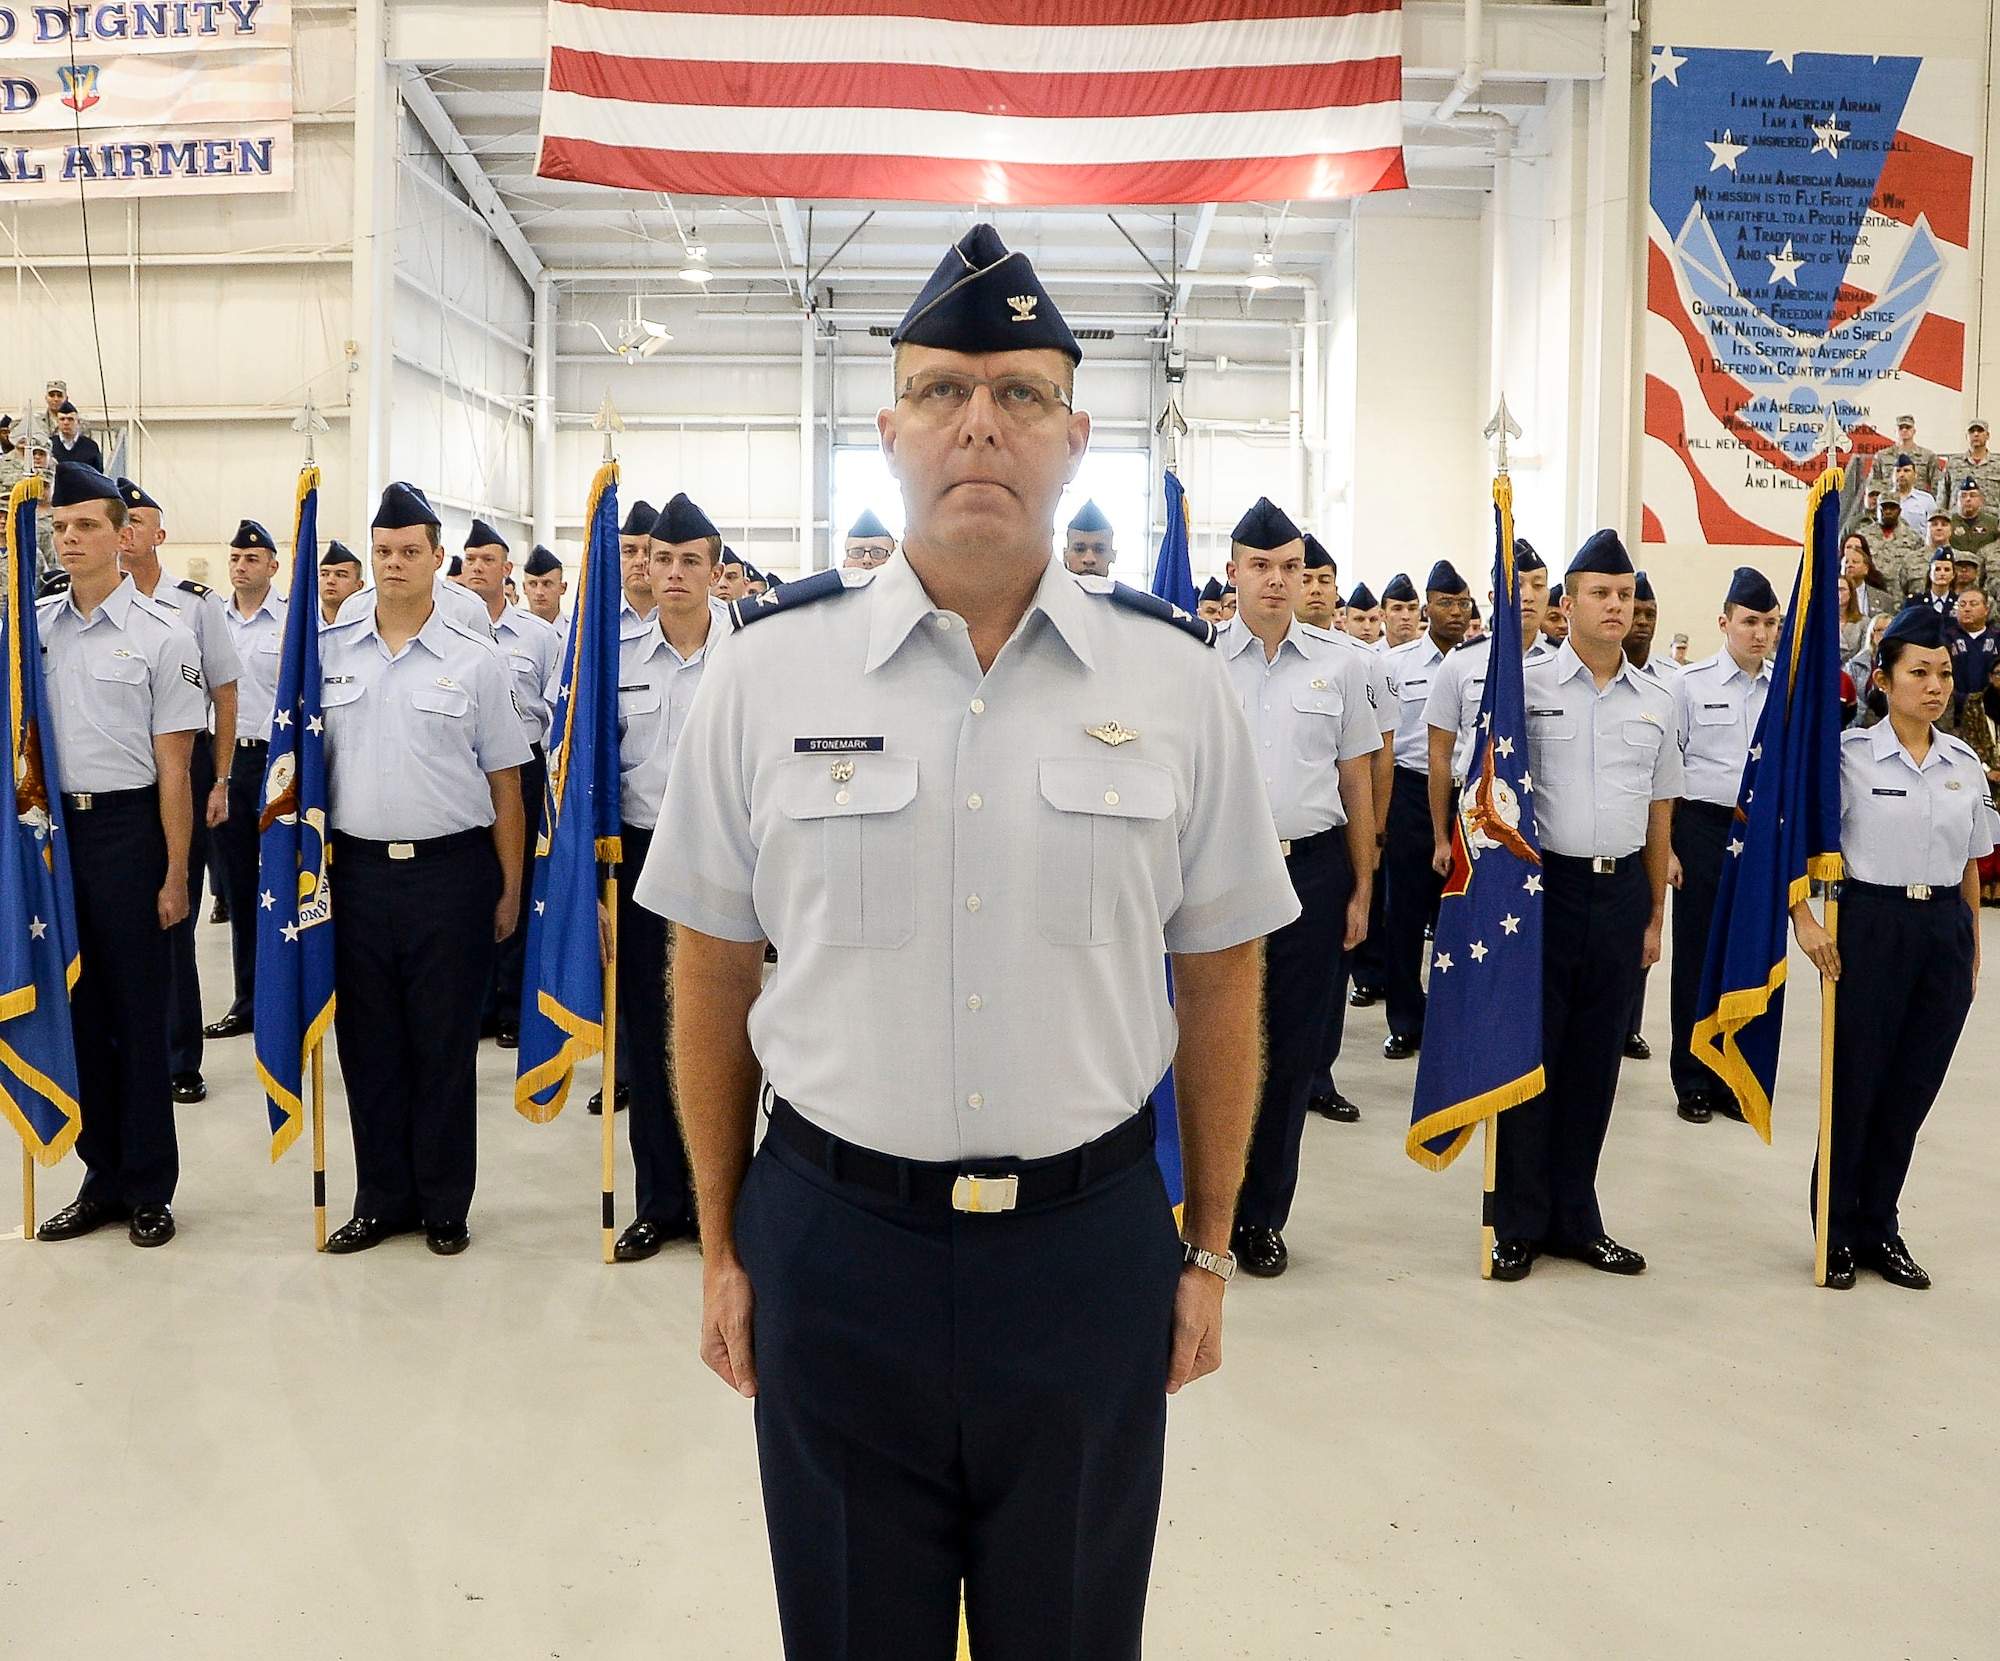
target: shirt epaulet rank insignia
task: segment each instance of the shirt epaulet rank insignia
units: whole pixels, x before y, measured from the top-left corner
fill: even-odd
[[[1169,624],[1211,648],[1215,643],[1218,632],[1212,623],[1191,614],[1161,598],[1126,584],[1115,582],[1104,585],[1101,579],[1096,582],[1078,582],[1085,591],[1110,600],[1113,604]]]
[[[178,581],[175,586],[182,590],[193,594],[201,598],[208,598],[213,591],[210,587],[191,579],[184,578]]]
[[[734,628],[738,630],[775,615],[819,602],[849,589],[866,586],[866,582],[850,582],[840,568],[832,568],[784,584],[765,593],[731,602],[728,608]]]

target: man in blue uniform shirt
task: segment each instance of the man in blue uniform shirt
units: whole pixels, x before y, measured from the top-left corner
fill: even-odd
[[[1290,518],[1262,497],[1232,530],[1230,575],[1239,592],[1239,612],[1216,643],[1243,709],[1301,915],[1266,942],[1265,1075],[1231,1246],[1245,1272],[1268,1278],[1284,1273],[1289,1257],[1283,1234],[1297,1185],[1300,1143],[1310,1098],[1333,1057],[1325,1053],[1325,1036],[1337,1015],[1348,953],[1366,933],[1374,856],[1373,761],[1384,745],[1370,682],[1374,656],[1296,619],[1304,578],[1305,542]]]
[[[1671,845],[1680,876],[1673,897],[1673,961],[1670,994],[1672,1041],[1669,1065],[1680,1117],[1692,1123],[1707,1123],[1717,1111],[1741,1118],[1734,1096],[1691,1052],[1690,1044],[1720,876],[1749,753],[1771,685],[1771,654],[1783,616],[1778,595],[1762,572],[1746,566],[1736,568],[1718,620],[1724,649],[1683,669],[1675,686],[1676,736],[1682,754],[1685,794],[1674,810]]]
[[[1067,525],[1064,541],[1064,564],[1074,575],[1111,578],[1115,561],[1114,532],[1111,522],[1093,500],[1087,500]]]
[[[1421,977],[1426,931],[1435,916],[1444,881],[1433,868],[1433,838],[1429,797],[1429,729],[1425,715],[1433,674],[1464,638],[1473,606],[1468,585],[1448,560],[1436,561],[1425,583],[1426,633],[1386,654],[1390,694],[1396,701],[1395,768],[1384,847],[1384,986],[1388,1029],[1382,1053],[1392,1060],[1415,1056],[1422,1044],[1425,1000]]]
[[[962,1588],[974,1654],[1137,1661],[1160,1489],[1167,1393],[1214,1367],[1231,1220],[1255,1100],[1260,938],[1298,916],[1246,728],[1208,627],[1137,591],[1069,575],[1051,558],[1055,507],[1088,446],[1089,417],[1071,410],[1077,345],[1028,262],[980,223],[951,251],[894,335],[894,402],[877,420],[909,513],[905,552],[854,588],[827,572],[736,608],[747,626],[711,662],[679,748],[639,898],[677,923],[675,1057],[704,1241],[703,1355],[727,1382],[752,1395],[786,1657],[950,1661]],[[1186,1175],[1185,1248],[1153,1157],[1147,1095],[1174,1061]],[[760,1075],[774,1092],[769,1133],[750,1162]],[[1172,953],[1180,1041],[1164,975]],[[765,939],[779,954],[763,986]]]
[[[76,1147],[87,1172],[77,1199],[41,1225],[38,1239],[66,1241],[122,1219],[135,1246],[160,1246],[176,1233],[171,1207],[179,1172],[168,1053],[169,931],[189,914],[188,849],[193,820],[188,757],[206,716],[198,646],[191,632],[140,597],[119,562],[133,544],[126,506],[116,485],[92,468],[60,463],[52,498],[58,552],[70,579],[69,591],[40,602],[38,614],[57,773],[46,783],[65,798],[81,970],[72,995],[81,1123]]]
[[[431,1251],[450,1256],[465,1249],[476,1170],[476,1069],[480,1018],[495,944],[510,935],[518,919],[524,826],[518,771],[531,755],[512,696],[510,672],[488,629],[462,625],[445,615],[434,589],[442,559],[437,515],[420,490],[398,482],[386,489],[370,532],[375,602],[361,617],[328,630],[321,639],[322,696],[337,907],[335,1032],[354,1136],[357,1185],[354,1217],[327,1240],[329,1253],[356,1253],[421,1226]]]
[[[1498,1281],[1522,1280],[1539,1253],[1574,1258],[1605,1272],[1631,1276],[1645,1270],[1645,1259],[1606,1235],[1594,1187],[1615,1093],[1636,976],[1660,956],[1673,802],[1683,791],[1672,695],[1634,669],[1622,654],[1635,591],[1633,564],[1615,533],[1605,530],[1591,536],[1567,569],[1561,608],[1568,626],[1565,643],[1553,656],[1524,670],[1526,719],[1542,874],[1526,880],[1543,885],[1543,1094],[1508,1111],[1499,1121],[1492,1274]]]
[[[364,588],[359,558],[341,542],[334,540],[320,554],[317,589],[321,630],[334,625],[345,602]]]

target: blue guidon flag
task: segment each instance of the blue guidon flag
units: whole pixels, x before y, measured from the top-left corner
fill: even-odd
[[[1544,1086],[1542,1059],[1542,877],[1527,746],[1518,584],[1510,481],[1502,475],[1493,488],[1497,541],[1490,657],[1481,700],[1479,723],[1453,830],[1453,870],[1446,881],[1434,931],[1426,1022],[1406,1149],[1412,1160],[1439,1171],[1459,1157],[1478,1123],[1540,1094]]]
[[[300,474],[296,504],[293,590],[285,626],[265,778],[261,794],[254,1034],[257,1070],[267,1097],[274,1163],[297,1140],[303,1127],[302,1088],[308,1059],[332,1024],[335,1002],[334,926],[329,871],[329,827],[317,594],[319,470],[310,464]]]
[[[1839,616],[1836,587],[1840,555],[1840,471],[1828,468],[1815,485],[1808,502],[1805,549],[1778,645],[1772,686],[1752,744],[1721,874],[1690,1045],[1692,1053],[1730,1086],[1748,1123],[1769,1143],[1787,972],[1790,907],[1809,894],[1812,880],[1839,881],[1844,869],[1841,853]]]
[[[33,1160],[46,1167],[58,1163],[75,1143],[81,1120],[69,997],[79,971],[78,937],[60,794],[48,789],[48,780],[57,775],[54,736],[47,719],[34,590],[37,564],[36,502],[44,487],[33,477],[13,487],[6,514],[7,585],[0,624],[5,640],[5,681],[0,686],[0,724],[9,733],[15,812],[0,816],[0,1112],[14,1126]]]
[[[619,567],[618,467],[606,463],[595,476],[588,515],[589,536],[570,637],[565,647],[547,757],[547,795],[533,866],[521,1001],[515,1106],[526,1119],[545,1124],[562,1111],[577,1062],[603,1050],[604,978],[598,931],[598,865],[621,859],[619,740],[617,720]]]

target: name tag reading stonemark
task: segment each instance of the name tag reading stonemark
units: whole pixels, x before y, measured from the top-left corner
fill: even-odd
[[[799,754],[833,754],[880,753],[884,751],[885,739],[881,736],[856,736],[852,737],[799,737],[794,739],[794,753]]]

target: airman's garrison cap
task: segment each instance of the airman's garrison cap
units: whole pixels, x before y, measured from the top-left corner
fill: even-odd
[[[891,345],[921,345],[973,355],[1042,348],[1062,351],[1074,365],[1081,361],[1081,348],[1023,252],[1008,250],[991,224],[979,223],[948,251],[891,336]]]

